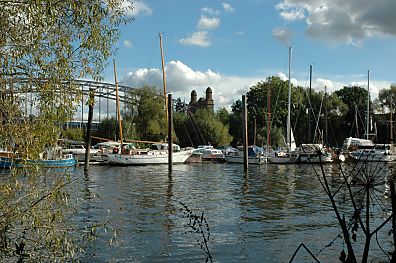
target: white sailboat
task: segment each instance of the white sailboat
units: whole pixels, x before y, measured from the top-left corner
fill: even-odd
[[[118,118],[119,118],[121,149],[118,153],[108,153],[103,156],[107,163],[111,165],[141,165],[164,164],[168,164],[168,158],[169,154],[168,147],[168,143],[152,143],[149,149],[131,149],[127,151],[123,148],[121,118],[120,113],[118,97],[118,84],[116,74],[115,61],[114,63],[114,71],[116,87],[117,107]],[[182,149],[177,145],[173,143],[172,162],[175,163],[183,163],[190,157],[192,153],[192,149]],[[164,93],[166,105],[167,110],[166,90],[165,81],[165,75],[163,58],[162,47],[162,38],[160,33],[160,41],[162,64],[164,87]]]
[[[368,71],[367,82],[367,107],[366,130],[366,139],[352,138],[348,138],[344,141],[349,143],[353,140],[357,142],[354,146],[353,150],[349,152],[349,156],[352,160],[356,161],[369,162],[391,162],[396,161],[396,151],[395,147],[391,144],[382,144],[374,143],[369,139],[370,121],[369,109],[370,97],[369,82],[370,84],[370,71]]]
[[[283,164],[295,163],[297,161],[298,157],[297,153],[295,152],[296,146],[296,145],[291,127],[291,71],[290,67],[291,63],[291,55],[292,49],[293,48],[289,47],[289,60],[288,83],[288,104],[287,127],[287,134],[286,149],[285,151],[281,150],[276,150],[271,153],[269,157],[268,155],[268,160],[270,163]]]

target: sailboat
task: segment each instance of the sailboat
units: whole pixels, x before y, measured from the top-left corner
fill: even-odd
[[[325,145],[326,141],[327,137],[327,103],[325,108],[326,129],[325,136],[326,139],[324,139],[323,133],[318,132],[319,130],[319,122],[321,114],[322,102],[316,122],[316,126],[314,134],[314,138],[312,142],[300,145],[297,150],[298,154],[298,163],[312,164],[317,163],[329,163],[333,162],[333,158],[331,153]],[[321,102],[326,101],[327,92],[325,85],[325,95]],[[310,78],[311,80],[312,69],[312,65],[310,68]],[[319,134],[318,139],[316,139],[316,134]],[[316,120],[315,116],[314,117]]]
[[[364,139],[348,137],[344,142],[344,149],[349,149],[351,145],[355,148],[351,151],[349,151],[349,155],[354,161],[371,162],[391,162],[396,161],[396,150],[393,144],[388,144],[384,143],[382,144],[374,143],[369,139],[370,117],[369,113],[370,93],[370,71],[368,71],[367,80],[367,107],[366,130],[366,138]]]
[[[110,153],[105,155],[104,158],[107,164],[112,165],[141,165],[164,164],[168,164],[168,157],[169,153],[168,148],[168,143],[159,142],[151,144],[150,149],[126,149],[123,147],[122,134],[122,129],[120,112],[118,94],[118,86],[116,74],[115,63],[114,61],[114,71],[116,87],[117,106],[117,110],[119,122],[120,130],[120,138],[121,142],[120,151],[117,153]],[[181,149],[179,145],[173,144],[172,163],[184,163],[192,154],[192,149]],[[162,64],[164,87],[164,93],[166,104],[167,105],[166,95],[165,76],[163,57],[162,46],[162,39],[160,33],[160,41]]]
[[[293,48],[289,47],[289,59],[288,82],[288,104],[287,127],[287,134],[286,149],[285,151],[281,150],[281,151],[277,150],[272,152],[268,158],[268,161],[271,163],[283,164],[296,163],[298,156],[296,152],[295,153],[296,145],[291,127],[291,68],[290,70],[291,64],[291,57],[292,49]]]

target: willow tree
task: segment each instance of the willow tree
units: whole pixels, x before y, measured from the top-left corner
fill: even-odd
[[[115,51],[113,47],[120,35],[119,26],[132,20],[128,13],[133,7],[127,0],[65,0],[61,1],[47,0],[26,0],[12,1],[0,0],[0,143],[0,147],[12,151],[14,155],[23,158],[37,158],[46,146],[55,144],[60,133],[60,123],[67,120],[73,115],[77,101],[81,100],[82,95],[78,87],[73,84],[72,79],[87,78],[98,80],[102,79],[102,72],[108,61]],[[35,170],[12,170],[7,178],[0,182],[0,261],[17,261],[44,262],[67,261],[76,256],[78,249],[74,238],[83,235],[72,233],[73,227],[69,224],[70,220],[69,195],[66,190],[71,181],[63,176],[53,177],[47,180],[43,171]],[[26,104],[28,92],[32,94],[30,100],[35,109],[33,115],[27,114]]]
[[[71,80],[79,78],[91,78],[99,80],[109,58],[114,52],[113,46],[118,39],[120,33],[117,27],[133,19],[127,15],[132,6],[121,0],[95,0],[91,1],[73,0],[56,1],[46,0],[23,0],[21,1],[0,1],[0,66],[2,101],[1,111],[3,123],[10,123],[15,124],[15,118],[7,117],[12,106],[5,106],[9,104],[21,106],[26,97],[17,96],[17,92],[24,92],[34,90],[35,119],[24,119],[25,123],[17,122],[22,126],[29,122],[29,129],[22,137],[20,132],[24,130],[11,125],[3,126],[2,134],[7,134],[7,138],[2,137],[2,146],[19,145],[18,152],[24,153],[24,149],[34,148],[41,151],[45,144],[53,144],[59,131],[55,124],[69,119],[74,112],[76,103],[81,99],[80,88],[72,84]],[[17,131],[18,136],[13,133]]]

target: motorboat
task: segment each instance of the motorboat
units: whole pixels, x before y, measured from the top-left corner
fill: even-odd
[[[297,151],[290,151],[280,148],[271,152],[268,156],[268,161],[269,163],[278,164],[292,164],[297,163],[298,159],[299,156]]]
[[[332,163],[333,161],[332,154],[320,143],[316,143],[318,144],[301,144],[297,149],[298,158],[297,158],[296,162],[299,163]]]
[[[83,162],[85,161],[86,147],[82,144],[74,144],[62,149],[62,153],[65,154],[73,154],[73,155],[78,162]],[[100,155],[98,154],[100,151],[100,149],[92,147],[90,149],[90,161],[101,161],[100,159]]]
[[[248,149],[248,164],[259,164],[257,165],[263,164],[267,162],[267,156],[266,156],[263,148],[262,147],[254,146],[249,146]],[[244,155],[243,151],[239,146],[239,149],[235,148],[229,148],[225,150],[225,159],[227,163],[244,163]]]
[[[60,146],[52,149],[47,149],[42,153],[40,153],[38,159],[25,159],[17,157],[13,154],[6,156],[0,155],[0,168],[29,168],[33,167],[50,168],[64,168],[73,167],[77,165],[77,161],[72,154],[62,154]]]
[[[197,162],[225,162],[225,157],[224,153],[220,150],[219,149],[215,149],[212,145],[199,145],[197,149],[193,149],[192,154],[193,159]]]
[[[356,149],[350,152],[349,151],[349,155],[354,161],[369,162],[391,162],[396,161],[396,154],[394,145],[390,144],[374,144],[370,145],[366,145],[357,147]]]

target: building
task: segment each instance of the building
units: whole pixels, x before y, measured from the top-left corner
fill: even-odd
[[[198,110],[201,109],[207,109],[213,112],[214,110],[214,103],[212,94],[212,90],[209,86],[206,90],[206,97],[204,98],[202,97],[197,100],[197,94],[195,90],[194,89],[191,93],[191,100],[189,104],[189,110],[194,113]]]

